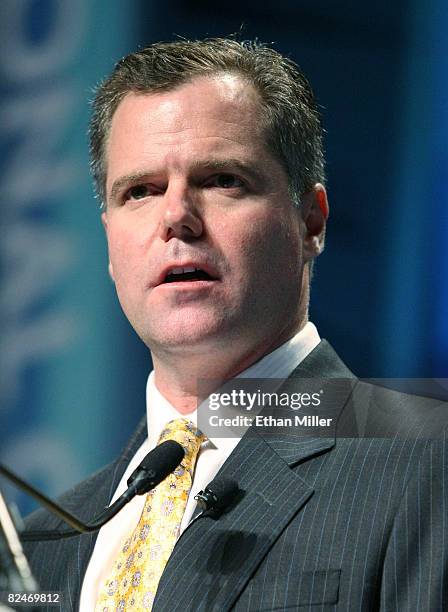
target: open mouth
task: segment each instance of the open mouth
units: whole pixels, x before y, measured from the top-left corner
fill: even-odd
[[[168,272],[163,282],[164,283],[183,282],[206,281],[216,280],[211,277],[208,273],[203,270],[199,268],[189,267],[185,267],[183,268],[174,268]]]

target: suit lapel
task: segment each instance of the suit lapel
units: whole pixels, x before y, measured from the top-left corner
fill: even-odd
[[[159,585],[153,610],[158,612],[178,609],[227,611],[234,603],[267,553],[292,519],[306,504],[313,494],[313,488],[302,479],[294,468],[297,464],[329,451],[335,444],[334,430],[303,435],[303,430],[294,428],[282,431],[266,428],[262,429],[251,427],[219,471],[218,476],[229,477],[236,481],[243,495],[218,519],[205,516],[192,523],[176,544]],[[283,388],[300,390],[303,378],[334,375],[354,380],[353,376],[343,365],[328,344],[324,342],[294,371]],[[353,386],[353,382],[337,385],[330,408],[337,417],[346,403]]]
[[[237,446],[220,471],[220,475],[230,477],[236,481],[242,494],[241,499],[218,519],[203,517],[192,524],[178,541],[160,582],[153,610],[175,610],[174,602],[182,602],[183,609],[212,610],[226,610],[239,594],[266,553],[291,519],[307,501],[314,491],[293,472],[288,465],[263,438],[249,432]]]
[[[98,532],[94,532],[73,537],[64,544],[67,548],[66,552],[67,566],[62,568],[67,585],[66,593],[74,599],[70,601],[71,607],[66,609],[78,610],[79,599],[83,577],[87,568],[88,562],[93,551]],[[102,474],[101,480],[95,479],[90,480],[81,498],[73,498],[74,511],[82,520],[90,522],[109,502],[109,484],[113,478],[113,465],[106,467]]]
[[[89,479],[83,486],[79,496],[73,493],[69,494],[70,506],[64,505],[85,522],[89,522],[108,505],[129,462],[146,437],[146,418],[141,421],[137,430],[129,444],[117,460]],[[61,568],[64,575],[63,581],[68,580],[66,593],[71,600],[68,609],[78,610],[79,600],[83,578],[97,538],[98,532],[84,534],[65,541],[68,548],[67,554],[68,564]]]

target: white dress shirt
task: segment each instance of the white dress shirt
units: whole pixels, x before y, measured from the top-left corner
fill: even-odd
[[[80,602],[80,612],[93,612],[100,588],[111,572],[113,562],[117,557],[124,542],[138,523],[145,503],[145,495],[135,497],[110,521],[100,531],[83,581]],[[308,322],[301,331],[288,341],[240,374],[237,378],[265,378],[286,379],[297,366],[321,341],[316,328],[312,323]],[[180,418],[187,418],[197,424],[197,411],[184,416],[176,410],[156,388],[154,380],[154,371],[148,377],[146,392],[148,437],[136,453],[127,468],[111,501],[115,501],[127,488],[127,479],[149,451],[156,446],[161,432],[169,421]],[[221,438],[210,438],[202,444],[197,460],[192,488],[181,525],[180,534],[187,527],[196,506],[194,496],[212,480],[239,441],[239,438]]]

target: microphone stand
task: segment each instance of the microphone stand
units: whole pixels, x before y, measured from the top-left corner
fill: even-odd
[[[21,546],[19,538],[16,531],[14,523],[0,490],[0,591],[12,593],[29,592],[37,592],[38,586],[32,574],[28,563]],[[0,610],[11,610],[11,608],[4,606],[0,601]]]
[[[0,463],[0,475],[4,476],[18,487],[36,499],[39,503],[72,527],[72,530],[48,530],[26,531],[21,533],[21,541],[30,541],[53,540],[71,537],[84,533],[90,533],[98,530],[122,509],[134,496],[144,494],[156,486],[179,465],[184,456],[184,450],[181,445],[173,440],[167,440],[148,453],[127,481],[128,489],[110,506],[106,508],[96,517],[92,523],[85,523],[70,513],[12,472]]]

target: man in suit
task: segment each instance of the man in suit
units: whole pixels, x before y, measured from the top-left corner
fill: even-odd
[[[404,396],[359,383],[308,320],[309,287],[313,261],[322,252],[328,209],[324,180],[321,126],[309,83],[294,64],[266,46],[213,38],[206,41],[156,44],[123,59],[97,92],[91,128],[92,169],[103,206],[102,218],[108,241],[110,274],[126,317],[152,353],[154,368],[147,385],[148,416],[119,460],[67,494],[62,503],[82,518],[89,519],[123,490],[128,475],[157,440],[167,422],[184,416],[195,423],[197,405],[207,398],[200,390],[199,379],[213,381],[214,388],[237,377],[287,379],[280,389],[287,393],[308,393],[311,379],[318,379],[330,400],[323,403],[317,413],[326,422],[308,427],[252,426],[240,440],[208,436],[199,449],[192,486],[175,545],[148,606],[155,610],[443,610],[447,602],[447,482],[445,437],[440,432],[445,408],[438,402]],[[144,500],[136,500],[96,537],[91,535],[27,545],[27,554],[43,590],[62,590],[67,610],[90,611],[114,582],[111,578],[124,543],[142,517]],[[194,495],[216,475],[232,477],[241,492],[219,517],[208,514],[188,525],[195,512]],[[30,529],[60,529],[60,522],[42,511],[29,520]],[[95,609],[135,609],[134,601],[115,591],[115,604],[99,605]],[[308,405],[300,415],[316,417],[316,410]],[[288,408],[277,408],[275,416],[288,414]],[[134,552],[123,561],[132,568]]]

